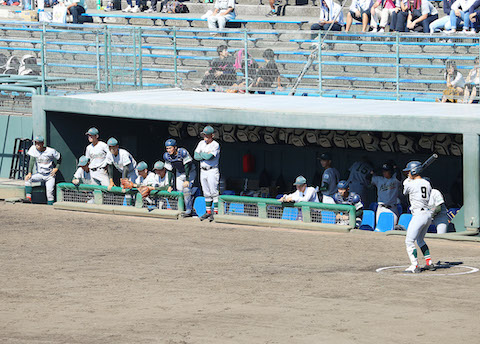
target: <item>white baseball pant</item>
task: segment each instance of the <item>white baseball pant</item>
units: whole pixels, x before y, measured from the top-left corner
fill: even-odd
[[[202,168],[200,175],[200,180],[204,197],[206,202],[212,202],[217,203],[219,195],[219,180],[220,176],[219,169],[217,167],[207,170]]]
[[[25,186],[30,186],[35,182],[41,182],[45,184],[46,191],[47,201],[54,201],[55,178],[55,176],[51,176],[50,174],[43,174],[37,173],[32,175],[32,176],[29,180],[25,182]]]
[[[436,226],[437,234],[443,234],[447,233],[448,223],[448,217],[447,215],[443,213],[439,213],[438,215],[433,218],[432,223],[433,224]]]
[[[416,254],[415,241],[420,248],[426,244],[424,238],[431,223],[431,212],[424,210],[419,210],[412,214],[412,217],[407,229],[406,237],[405,242],[408,256],[409,256],[412,265],[418,265],[418,260]]]
[[[377,210],[376,213],[376,224],[378,221],[379,217],[381,213],[392,213],[394,217],[394,225],[396,225],[398,221],[398,216],[397,212],[398,210],[396,206],[392,206],[391,208],[388,208],[382,204],[378,204]]]
[[[91,169],[90,170],[91,179],[98,185],[106,186],[108,187],[110,183],[109,182],[109,177],[107,172],[105,168],[96,168],[95,170]]]
[[[331,204],[336,204],[332,196],[324,195],[322,197],[322,203]]]

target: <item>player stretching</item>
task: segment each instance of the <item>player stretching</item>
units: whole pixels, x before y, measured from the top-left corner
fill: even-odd
[[[34,140],[34,145],[31,146],[27,153],[30,157],[30,161],[28,169],[28,173],[25,177],[25,188],[27,201],[31,202],[32,182],[44,182],[46,188],[47,202],[50,206],[54,203],[54,199],[55,177],[61,162],[61,155],[54,149],[44,145],[44,138],[41,136],[36,136]],[[36,168],[36,173],[32,175],[34,165]]]
[[[165,167],[170,174],[175,170],[176,176],[176,189],[184,194],[186,212],[182,216],[187,217],[192,216],[192,204],[193,202],[191,194],[191,189],[196,178],[196,168],[190,155],[186,149],[177,147],[177,143],[175,139],[168,139],[165,143],[166,151],[163,156],[165,163]],[[168,190],[171,191],[171,186]]]
[[[194,159],[200,162],[200,180],[204,197],[206,202],[206,213],[199,218],[202,221],[208,218],[210,222],[214,220],[213,213],[218,212],[219,180],[220,175],[218,167],[220,154],[220,147],[217,141],[214,140],[214,129],[210,126],[206,126],[200,134],[205,138],[197,144],[194,154]]]
[[[412,264],[404,272],[418,273],[422,271],[418,264],[415,242],[416,241],[422,252],[426,261],[426,265],[424,269],[429,270],[436,270],[432,262],[429,249],[424,240],[425,235],[431,223],[431,211],[429,207],[429,201],[432,188],[429,182],[420,176],[422,163],[418,161],[413,161],[408,163],[406,167],[403,171],[408,173],[408,177],[404,182],[404,195],[409,197],[410,206],[412,217],[407,229],[406,240],[405,239],[407,253]]]

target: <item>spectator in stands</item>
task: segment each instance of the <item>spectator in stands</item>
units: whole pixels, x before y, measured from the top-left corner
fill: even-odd
[[[449,30],[451,29],[450,20],[450,16],[451,7],[456,0],[443,0],[443,11],[445,15],[445,16],[434,21],[430,24],[430,33],[435,33],[436,31],[443,30]]]
[[[255,59],[249,54],[247,58],[248,64],[248,69],[245,68],[245,53],[244,49],[240,49],[234,56],[235,60],[234,65],[236,72],[240,73],[245,77],[242,77],[241,82],[233,84],[231,88],[226,91],[228,93],[238,93],[236,92],[245,93],[246,91],[246,86],[247,74],[248,76],[248,84],[250,88],[254,83],[257,79],[257,75],[259,66]]]
[[[455,61],[447,61],[446,68],[444,75],[446,81],[447,87],[443,92],[443,96],[441,102],[443,103],[447,102],[456,103],[459,96],[463,94],[463,89],[465,85],[465,81],[462,74],[458,71],[456,65]]]
[[[235,11],[235,0],[216,0],[214,6],[214,10],[211,15],[207,17],[208,26],[210,30],[217,30],[218,25],[218,30],[222,30],[226,27],[226,22],[230,20],[235,19],[236,16]]]
[[[471,29],[473,29],[477,32],[480,28],[480,23],[478,18],[480,18],[480,11],[475,11],[480,8],[480,0],[476,0],[472,5],[469,10],[470,24]]]
[[[396,7],[391,16],[390,25],[390,31],[401,32],[406,32],[406,24],[408,16],[409,10],[409,0],[396,0]],[[453,1],[455,0],[450,0]]]
[[[396,8],[394,0],[377,0],[371,8],[371,19],[372,33],[376,33],[377,31],[381,33],[385,32],[385,28],[387,24],[388,24],[392,14]]]
[[[368,23],[369,23],[371,15],[372,0],[352,0],[352,2],[347,15],[346,28],[346,32],[349,32],[354,18],[357,21],[362,22],[362,32],[367,32]]]
[[[193,88],[194,91],[205,91],[209,88],[214,85],[220,87],[229,87],[236,83],[236,71],[234,65],[234,58],[229,54],[227,45],[221,45],[217,47],[217,52],[219,57],[213,60],[210,68],[206,71],[204,76],[201,82],[202,87]]]
[[[451,34],[456,32],[457,27],[463,22],[463,34],[476,34],[474,27],[470,29],[470,18],[469,11],[470,7],[474,4],[475,0],[458,0],[453,3],[449,16],[450,16],[450,21],[451,29],[444,33]]]
[[[307,184],[306,178],[302,176],[298,176],[295,181],[294,184],[297,190],[294,193],[282,196],[279,200],[281,202],[319,202],[318,196],[315,187],[308,187]]]
[[[466,83],[464,90],[464,98],[463,103],[468,104],[479,103],[479,96],[477,91],[480,89],[480,60],[477,56],[474,61],[474,67],[469,73],[465,81]]]
[[[86,4],[85,0],[70,0],[66,2],[67,9],[67,13],[72,15],[73,18],[72,23],[77,24],[83,24],[83,21],[81,15],[86,12],[87,5]]]
[[[269,0],[269,5],[271,9],[266,15],[268,17],[269,17],[273,16],[278,15],[277,10],[276,12],[275,5],[277,4],[277,0]]]
[[[321,30],[326,31],[330,29],[332,31],[341,31],[343,25],[344,25],[342,9],[340,5],[336,3],[332,0],[322,0],[319,22],[311,25],[311,30],[314,31]],[[315,39],[316,35],[312,34],[311,40]]]
[[[132,0],[126,0],[128,5],[123,11],[123,12],[127,12],[136,13],[140,12],[140,10],[141,0],[136,0],[136,4],[133,8],[132,5]]]
[[[359,195],[355,193],[349,191],[349,186],[347,181],[342,180],[337,183],[337,193],[333,197],[335,204],[351,205],[355,206],[356,212],[356,227],[359,227],[362,221],[363,211],[364,206],[361,199]],[[336,215],[336,219],[340,220],[341,224],[348,224],[349,218],[349,214],[342,214],[340,213]]]
[[[281,81],[281,77],[276,64],[275,59],[275,52],[271,49],[266,49],[263,54],[266,64],[258,69],[256,82],[251,87],[256,87],[262,89],[271,88],[275,82],[277,88],[280,90],[282,89]]]
[[[429,33],[430,31],[429,27],[430,23],[438,19],[438,13],[437,9],[433,6],[431,2],[427,0],[410,0],[410,10],[409,15],[407,21],[407,28],[412,31],[422,31],[422,27],[424,33]]]

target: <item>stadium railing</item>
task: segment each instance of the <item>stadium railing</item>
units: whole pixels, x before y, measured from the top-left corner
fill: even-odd
[[[113,187],[109,190],[104,186],[81,184],[79,186],[69,183],[59,183],[57,186],[57,200],[54,204],[55,208],[69,210],[87,211],[94,212],[115,214],[144,216],[168,218],[173,218],[177,219],[185,210],[183,193],[174,191],[170,192],[158,190],[153,190],[148,197],[143,198],[137,189],[125,190],[119,187]]]
[[[322,230],[345,232],[355,228],[355,206],[329,204],[309,202],[289,203],[283,203],[276,199],[223,195],[219,197],[219,206],[218,213],[215,217],[215,222],[251,225],[292,228],[299,229]]]
[[[218,77],[215,84],[206,86],[204,90],[270,94],[293,94],[301,96],[429,101],[440,98],[446,86],[443,74],[446,61],[453,60],[465,76],[472,67],[474,59],[480,55],[480,36],[456,36],[389,33],[385,34],[329,33],[327,37],[322,33],[314,37],[319,32],[303,31],[281,31],[230,29],[218,33],[198,28],[111,26],[103,25],[52,25],[28,23],[0,22],[0,53],[8,58],[14,55],[20,57],[29,54],[38,58],[37,73],[43,77],[67,77],[94,80],[94,85],[83,83],[42,87],[39,94],[64,94],[68,92],[105,92],[153,87],[178,87],[188,90],[199,88],[206,72],[218,56],[217,47],[225,44],[237,64],[234,83]],[[266,66],[265,49],[273,49],[282,87],[278,88],[277,82],[258,83],[258,67]],[[306,66],[310,66],[302,78],[297,78]],[[315,54],[317,47],[320,53]]]

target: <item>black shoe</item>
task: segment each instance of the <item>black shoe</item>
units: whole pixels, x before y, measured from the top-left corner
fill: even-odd
[[[276,16],[277,15],[276,11],[270,11],[270,12],[266,14],[266,17]]]
[[[214,220],[214,215],[212,212],[209,217],[209,222],[215,221]]]
[[[200,221],[202,221],[208,219],[210,216],[210,214],[206,213],[200,217]]]
[[[436,268],[434,264],[429,264],[431,265],[426,265],[421,269],[423,270],[436,271]]]
[[[180,216],[183,218],[185,218],[192,217],[192,216],[191,212],[187,213],[184,213]]]

